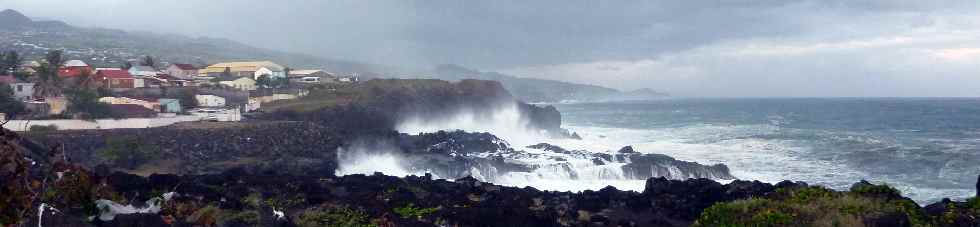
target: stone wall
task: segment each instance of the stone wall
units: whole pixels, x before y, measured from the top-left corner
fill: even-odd
[[[108,129],[137,128],[150,128],[166,126],[181,122],[198,121],[202,120],[200,116],[175,116],[174,117],[144,118],[110,119],[99,119],[91,121],[83,120],[12,120],[6,123],[3,127],[9,130],[16,131],[28,131],[33,126],[54,126],[61,130]]]

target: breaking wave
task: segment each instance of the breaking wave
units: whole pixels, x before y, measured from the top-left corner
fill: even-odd
[[[523,118],[516,105],[505,105],[487,113],[464,110],[459,111],[451,117],[433,120],[420,117],[408,117],[396,126],[397,131],[413,135],[443,131],[463,130],[469,132],[486,132],[498,136],[508,149],[486,151],[476,154],[468,154],[468,161],[458,163],[450,161],[440,161],[436,166],[455,166],[447,169],[426,169],[427,160],[399,155],[404,153],[394,148],[366,148],[367,146],[355,146],[339,151],[340,167],[337,174],[370,174],[377,172],[399,176],[430,174],[450,179],[467,176],[498,184],[518,187],[531,186],[539,189],[567,191],[597,190],[610,185],[625,190],[642,191],[646,179],[650,177],[666,177],[670,179],[711,178],[718,180],[732,179],[726,166],[707,166],[676,160],[667,156],[637,153],[625,154],[617,152],[623,145],[616,147],[602,145],[589,140],[557,139],[548,137],[546,132],[541,132],[530,129],[528,120]],[[550,145],[542,148],[541,143]]]

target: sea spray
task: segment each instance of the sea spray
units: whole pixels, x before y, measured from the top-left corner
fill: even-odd
[[[457,110],[450,117],[435,119],[430,119],[423,116],[415,116],[407,117],[401,121],[396,126],[396,130],[403,133],[414,134],[429,132],[460,130],[471,132],[487,132],[495,135],[515,145],[529,145],[546,140],[548,137],[546,132],[536,130],[531,127],[530,120],[525,117],[518,108],[516,103],[503,104],[487,112],[480,112],[470,109],[463,109]]]

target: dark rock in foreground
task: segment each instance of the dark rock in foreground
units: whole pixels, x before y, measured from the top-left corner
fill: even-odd
[[[184,175],[156,174],[146,177],[122,173],[97,174],[67,162],[55,151],[44,160],[25,162],[25,153],[39,153],[24,147],[23,139],[3,129],[0,133],[0,164],[4,179],[4,199],[0,200],[5,224],[28,226],[327,226],[343,224],[370,226],[687,226],[693,224],[711,226],[712,221],[746,222],[774,226],[794,226],[812,224],[807,217],[780,216],[785,208],[834,205],[823,201],[842,201],[846,204],[864,204],[873,210],[845,209],[860,218],[857,223],[873,226],[902,226],[911,224],[943,226],[976,226],[976,199],[965,202],[944,201],[922,209],[890,188],[861,182],[846,193],[810,187],[802,183],[784,182],[774,185],[759,182],[737,181],[724,185],[707,179],[671,180],[664,178],[649,179],[643,192],[620,191],[612,187],[578,193],[540,191],[533,188],[505,187],[482,182],[470,177],[451,181],[413,176],[402,178],[379,175],[353,175],[341,177],[319,177],[255,173],[239,169],[216,174]],[[746,205],[745,201],[770,210],[760,213],[742,208]],[[878,214],[875,207],[900,207]],[[794,205],[780,205],[766,200],[787,202]],[[96,204],[117,204],[116,208]],[[94,216],[93,222],[83,221]],[[21,203],[9,198],[21,198]]]

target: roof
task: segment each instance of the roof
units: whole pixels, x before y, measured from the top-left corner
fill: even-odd
[[[307,75],[319,72],[322,72],[322,70],[294,70],[289,72],[291,73],[289,74],[300,75]]]
[[[100,70],[95,73],[99,77],[103,77],[115,79],[131,79],[132,75],[127,71],[120,69],[107,69],[103,70]]]
[[[77,60],[69,60],[62,65],[65,67],[88,67],[89,65],[84,62],[85,61]]]
[[[155,72],[158,71],[154,68],[150,66],[133,66],[128,70],[133,71],[138,71],[151,72]]]
[[[253,72],[258,70],[262,68],[267,68],[273,71],[284,71],[285,67],[270,61],[256,61],[252,62],[232,62],[220,63],[209,66],[207,68],[200,70],[200,74],[214,73],[218,73],[223,72],[226,68],[233,72],[239,72],[246,71]]]
[[[254,81],[255,80],[249,77],[230,76],[221,76],[223,77],[219,77],[215,78],[220,82],[229,81],[238,81],[236,80],[246,79]]]
[[[181,70],[197,70],[197,68],[190,64],[173,64],[172,66],[176,67]]]
[[[322,72],[327,74],[330,75],[331,73],[323,71],[324,70],[294,70],[289,72],[290,75],[294,75],[301,76],[310,75],[315,73]]]
[[[91,68],[90,68],[86,66],[73,66],[71,67],[65,67],[59,68],[58,73],[59,76],[64,77],[74,77],[79,76],[85,71],[91,72]]]

